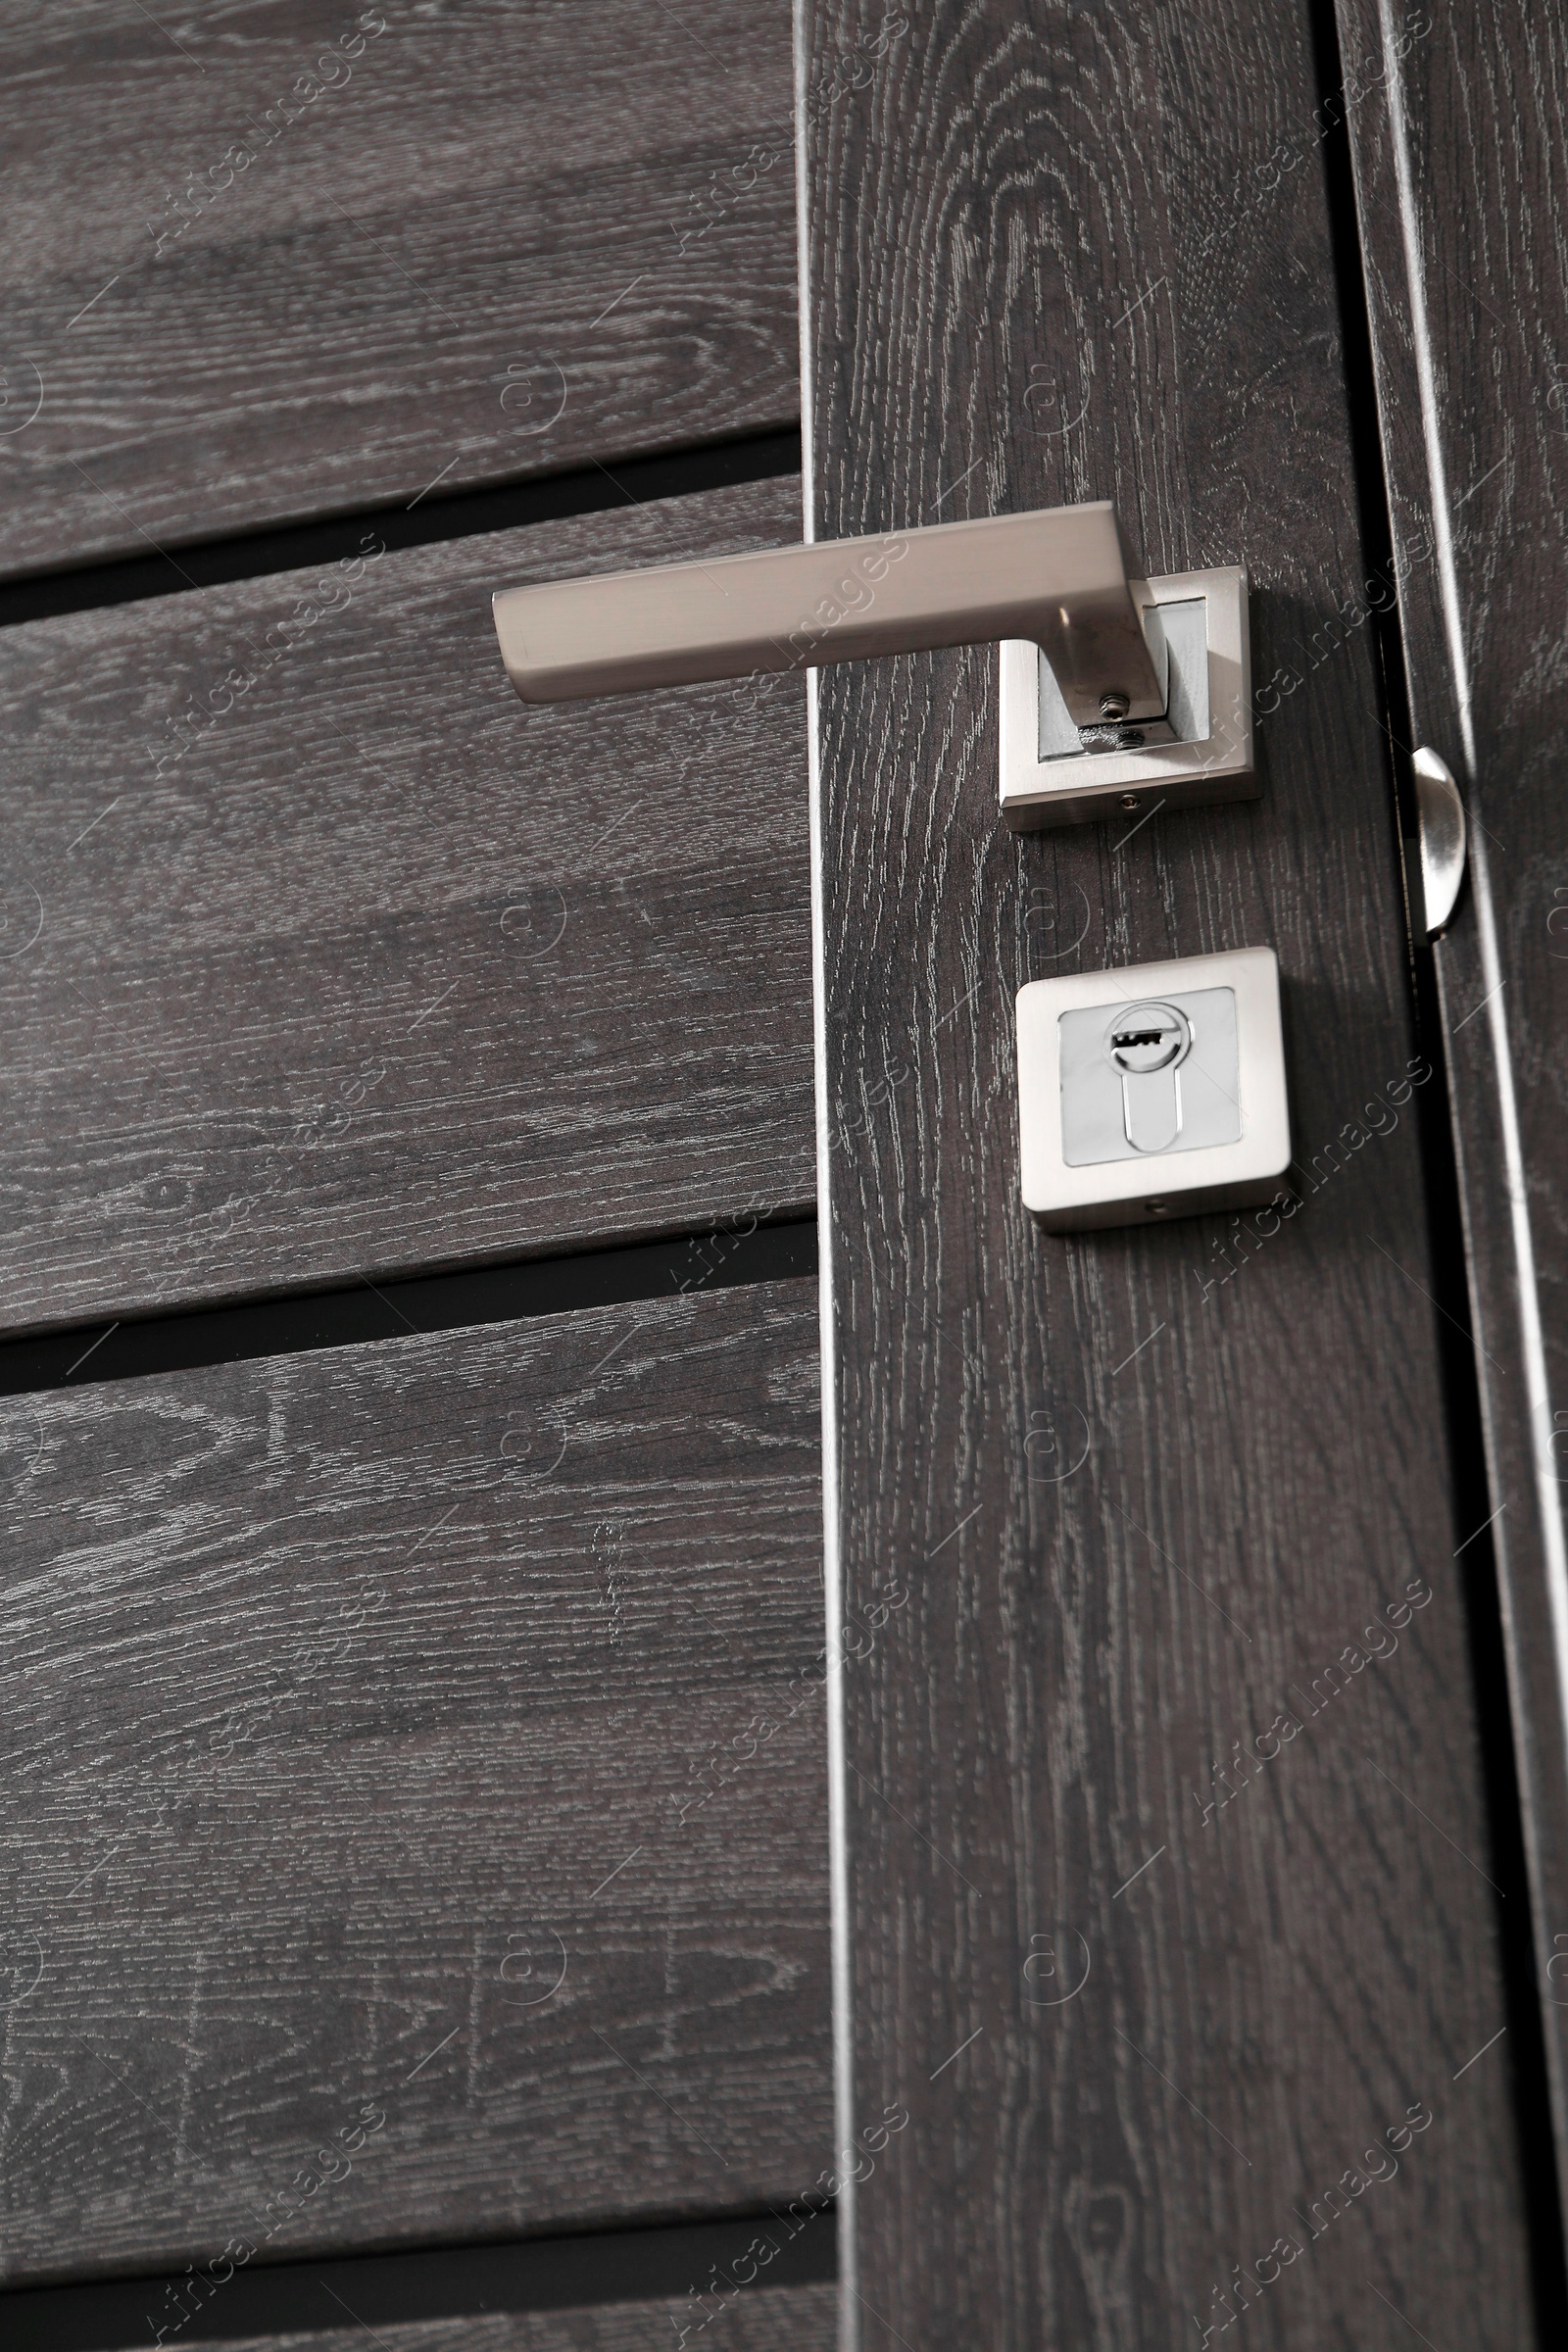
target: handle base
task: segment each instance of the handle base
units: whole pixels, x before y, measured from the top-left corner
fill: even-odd
[[[1001,644],[1000,791],[1003,819],[1016,832],[1121,817],[1133,829],[1159,809],[1257,798],[1250,656],[1249,582],[1244,566],[1226,566],[1159,577],[1133,587],[1153,608],[1148,635],[1159,639],[1170,665],[1161,740],[1152,726],[1123,723],[1112,749],[1089,750],[1032,643],[1012,638]],[[1142,745],[1125,740],[1142,733]]]

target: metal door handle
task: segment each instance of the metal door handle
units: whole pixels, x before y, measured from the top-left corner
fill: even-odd
[[[1049,659],[1072,721],[1089,732],[1125,720],[1158,721],[1167,707],[1163,642],[1147,638],[1139,613],[1152,603],[1146,582],[1130,577],[1125,545],[1112,505],[1100,502],[506,590],[494,597],[494,616],[507,672],[524,701],[547,703],[975,643],[1031,639]]]

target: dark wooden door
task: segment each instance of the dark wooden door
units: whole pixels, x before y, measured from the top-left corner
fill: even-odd
[[[1522,1456],[1531,1374],[1495,1348],[1498,1490],[1482,1473],[1443,1090],[1485,1039],[1484,896],[1453,939],[1440,1014],[1406,926],[1391,676],[1385,498],[1401,516],[1416,493],[1383,472],[1371,416],[1364,280],[1344,122],[1348,74],[1328,12],[1214,3],[1140,12],[937,0],[862,79],[804,122],[808,521],[821,538],[1113,496],[1152,573],[1245,562],[1251,570],[1258,803],[1015,838],[999,824],[996,657],[954,652],[821,672],[813,692],[830,1613],[862,1628],[834,1683],[841,2149],[858,2175],[841,2217],[846,2343],[1108,2346],[1535,2343],[1561,2331],[1560,2261],[1488,1523],[1505,1503],[1529,1547],[1541,1523]],[[1020,1201],[1012,995],[1028,979],[1256,945],[1280,956],[1296,1153],[1288,1211],[1061,1239],[1034,1231]],[[1387,297],[1386,435],[1425,493],[1421,430],[1400,308],[1412,217],[1430,256],[1501,299],[1534,249],[1515,124],[1555,122],[1552,37],[1346,11],[1390,67],[1360,107],[1363,206]],[[1467,645],[1540,614],[1487,689],[1510,748],[1544,709],[1517,680],[1556,672],[1557,605],[1531,601],[1481,517]],[[1501,1313],[1518,1270],[1506,1118],[1460,1109],[1477,1297]],[[1528,1768],[1554,1791],[1535,1818],[1561,1870],[1558,1690],[1535,1547],[1516,1620]],[[1469,343],[1445,381],[1444,433],[1467,438],[1463,487],[1505,458],[1518,394],[1498,392],[1481,439],[1461,389],[1494,363]],[[1378,142],[1403,56],[1425,111],[1398,212]],[[1509,857],[1537,855],[1530,1004],[1550,985],[1550,849],[1518,815]],[[858,10],[805,0],[805,82],[857,39]],[[1550,1220],[1560,1168],[1542,1108],[1530,1114],[1532,1213]],[[1541,1013],[1530,1013],[1537,1085],[1555,1098]],[[1553,419],[1536,403],[1531,447],[1554,463]],[[912,2122],[884,2147],[864,2137],[896,2106]],[[1555,511],[1530,473],[1531,531]],[[1430,625],[1432,675],[1453,650]]]
[[[1562,1159],[1553,1019],[1568,922],[1551,831],[1557,711],[1561,58],[1550,26],[1328,5],[850,8],[721,1],[307,10],[294,3],[148,12],[0,12],[14,155],[0,298],[0,1482],[5,1500],[0,2324],[6,2345],[628,2352],[644,2344],[1056,2347],[1529,2345],[1561,2335],[1560,2124],[1568,1936],[1555,1258]],[[523,711],[504,678],[487,607],[499,587],[1111,496],[1152,572],[1248,564],[1261,799],[1016,839],[999,823],[996,654],[943,652],[774,683]],[[1063,1239],[1020,1204],[1013,995],[1026,980],[1258,945],[1279,954],[1295,1144],[1287,1210]],[[1435,955],[1407,918],[1416,744],[1460,774],[1477,831],[1468,892]]]

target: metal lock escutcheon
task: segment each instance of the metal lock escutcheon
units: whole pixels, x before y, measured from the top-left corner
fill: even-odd
[[[1291,1153],[1277,958],[1270,949],[1256,949],[1028,983],[1017,997],[1021,1184],[1025,1203],[1047,1229],[1066,1232],[1267,1201],[1287,1175]]]

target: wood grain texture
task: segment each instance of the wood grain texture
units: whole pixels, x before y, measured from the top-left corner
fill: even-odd
[[[792,420],[799,410],[788,12],[783,0],[696,0],[674,13],[628,0],[452,0],[327,13],[295,0],[225,0],[182,13],[71,0],[44,15],[11,4],[0,13],[0,78],[10,165],[6,260],[0,270],[0,459],[7,471],[0,568],[40,568],[387,501],[499,480]]]
[[[8,1109],[0,1150],[0,1327],[34,1327],[703,1226],[729,1214],[795,1211],[814,1200],[804,694],[798,679],[760,699],[747,684],[525,710],[505,677],[488,610],[503,583],[772,543],[799,535],[798,484],[763,484],[376,559],[310,603],[313,575],[289,575],[17,628],[0,636],[0,819],[10,953],[0,959]],[[302,603],[322,615],[280,637],[273,624]]]
[[[1568,672],[1562,661],[1563,539],[1568,523],[1568,202],[1560,168],[1568,137],[1568,32],[1560,19],[1491,7],[1396,17],[1388,38],[1373,7],[1341,10],[1346,110],[1352,139],[1415,743],[1436,747],[1461,780],[1472,822],[1470,884],[1437,953],[1469,1253],[1472,1304],[1513,1685],[1517,1751],[1536,1901],[1535,1933],[1564,2194],[1568,2194],[1568,1559],[1561,1482],[1568,1470],[1568,896],[1561,811],[1568,767]]]
[[[729,2305],[654,2300],[600,2309],[547,2314],[499,2314],[445,2322],[379,2326],[374,2333],[395,2352],[662,2352],[683,2340],[701,2344],[704,2352],[834,2352],[837,2288],[821,2284],[775,2291],[754,2290]],[[235,2352],[363,2352],[364,2330],[343,2329],[240,2340]]]
[[[10,1400],[0,1409],[8,1523],[4,1616],[3,2277],[9,2281],[206,2262],[244,2237],[260,2258],[774,2204],[811,2191],[828,2147],[828,2034],[815,1286],[800,1283]]]
[[[840,2145],[892,2099],[912,2110],[845,2216],[850,2341],[1166,2349],[1237,2324],[1236,2268],[1250,2345],[1533,2342],[1507,2048],[1500,1958],[1445,1446],[1417,1142],[1387,1094],[1412,1054],[1396,840],[1364,633],[1301,657],[1361,575],[1322,179],[1274,160],[1316,100],[1299,12],[1207,0],[1171,13],[938,0],[878,77],[812,126],[808,174],[808,501],[818,537],[1114,495],[1152,571],[1249,562],[1264,783],[1260,805],[1017,840],[999,824],[994,655],[947,654],[819,679],[820,834],[829,1151],[824,1240],[838,1483],[828,1505],[848,1619],[895,1568],[914,1564],[914,1596],[842,1681],[853,2076]],[[1264,943],[1280,953],[1301,1207],[1275,1224],[1213,1219],[1064,1242],[1032,1233],[1019,1200],[1012,992],[1023,979]],[[1363,1631],[1412,1582],[1433,1596],[1393,1638]],[[842,37],[835,0],[807,0],[808,43]],[[1426,2128],[1379,2158],[1412,2107]]]

